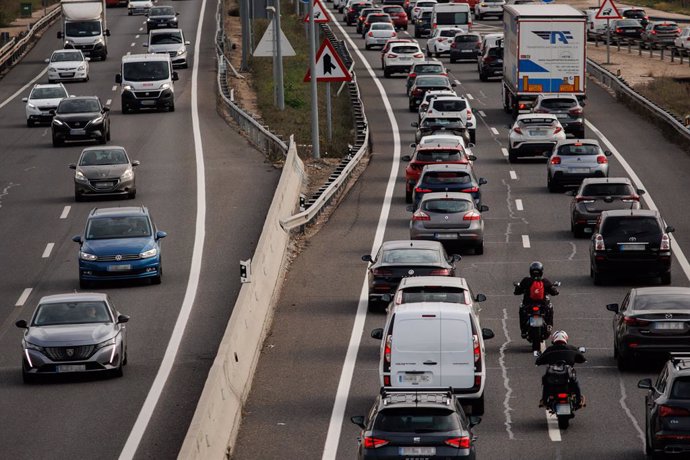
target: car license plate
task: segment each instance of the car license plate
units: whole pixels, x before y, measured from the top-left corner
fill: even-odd
[[[539,327],[543,326],[544,321],[543,317],[539,316],[533,316],[529,318],[529,325],[532,327]]]
[[[402,374],[398,376],[399,382],[401,384],[420,384],[431,383],[431,375],[427,373],[423,374]]]
[[[57,372],[61,373],[76,372],[83,372],[86,370],[86,366],[83,364],[79,364],[75,365],[57,365],[56,368]]]
[[[142,102],[141,100],[141,105],[150,106],[154,105],[156,101],[152,100],[143,100]]]
[[[97,188],[110,188],[114,185],[113,182],[99,182],[95,184],[96,189]]]
[[[569,115],[567,114],[556,114],[556,117],[559,119],[565,119],[569,117]]]
[[[590,172],[589,168],[571,168],[568,170],[572,173],[579,174],[589,173]]]
[[[60,77],[68,78],[70,77],[74,77],[74,73],[59,73]]]
[[[541,136],[545,134],[545,131],[541,130],[529,130],[529,134],[532,136]]]
[[[591,233],[593,232],[593,228],[589,227],[585,227],[584,229],[584,233]]]
[[[622,243],[618,243],[619,249],[621,251],[644,251],[646,248],[646,243],[638,244]]]
[[[436,233],[436,238],[439,239],[456,239],[458,238],[458,234],[456,233]]]
[[[429,456],[435,456],[436,452],[435,447],[421,447],[416,446],[412,447],[399,447],[399,455],[408,456],[414,455]]]
[[[129,264],[122,264],[118,265],[109,265],[107,270],[113,272],[118,271],[126,271],[131,270],[131,265]]]
[[[77,136],[82,136],[86,134],[86,133],[85,129],[70,129],[70,135]]]
[[[472,50],[461,50],[462,53],[471,53],[474,51]]]
[[[685,328],[685,323],[681,322],[659,322],[655,323],[655,329],[668,330],[681,330]]]

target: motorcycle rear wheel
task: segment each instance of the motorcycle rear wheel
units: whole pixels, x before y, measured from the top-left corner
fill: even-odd
[[[559,429],[563,430],[567,430],[569,426],[569,422],[571,417],[568,415],[562,415],[558,416],[558,425]]]

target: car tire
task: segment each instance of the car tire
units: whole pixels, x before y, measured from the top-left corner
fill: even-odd
[[[74,194],[74,198],[75,202],[80,202],[84,201],[84,197],[77,191],[75,190]]]
[[[479,75],[480,81],[484,82],[488,81],[488,78],[485,73],[484,73],[480,71]]]
[[[416,30],[415,29],[414,36],[416,38],[421,38],[421,34]]]
[[[616,362],[618,370],[621,371],[625,371],[630,369],[631,367],[631,362],[630,358],[619,350]]]
[[[384,72],[383,70],[384,76],[384,78],[390,78],[391,74],[388,69],[387,70],[384,66]]]
[[[429,49],[427,47],[426,50],[426,56],[428,57],[432,57],[432,55]]]
[[[106,133],[106,140],[109,141],[111,140],[111,132],[110,127],[109,125]]]
[[[170,112],[174,112],[175,110],[175,106],[174,102],[169,105],[168,110]]]
[[[578,139],[585,139],[586,135],[585,133],[585,129],[580,130],[575,136]]]
[[[409,204],[410,203],[412,203],[412,192],[411,190],[407,190],[407,188],[406,187],[405,196],[405,202]]]
[[[672,280],[671,272],[669,271],[670,272],[662,273],[660,276],[660,281],[661,285],[670,285]]]
[[[509,149],[509,152],[508,159],[510,163],[514,163],[517,162],[518,159],[517,154],[514,149]]]
[[[474,254],[477,255],[483,255],[484,253],[484,244],[483,239],[481,242],[474,247]]]
[[[476,146],[476,129],[473,129],[469,130],[469,142],[475,144]]]
[[[53,135],[52,140],[53,147],[59,147],[63,145],[64,143],[64,141],[60,139]]]
[[[474,400],[470,403],[471,409],[471,415],[475,416],[476,415],[483,415],[485,411],[485,401],[484,394],[482,394],[480,398]]]
[[[48,83],[50,84],[54,84],[56,81],[53,79],[48,79]]]
[[[417,110],[415,106],[411,103],[409,103],[409,111],[411,112],[415,112]]]
[[[378,306],[378,302],[372,300],[368,300],[367,307],[368,312],[371,313],[376,313],[380,312],[380,310]]]
[[[37,382],[37,376],[33,374],[31,374],[25,370],[24,371],[24,367],[22,364],[22,380],[24,384],[33,384]]]
[[[32,128],[34,125],[33,121],[29,119],[28,118],[26,122],[27,126],[27,127]]]
[[[572,232],[574,237],[577,238],[583,238],[586,236],[584,231],[584,227],[574,224],[572,226]]]
[[[547,188],[550,193],[556,193],[560,191],[560,187],[555,181],[550,178],[547,178]]]
[[[115,378],[120,378],[124,376],[124,354],[123,352],[123,357],[118,367],[112,371],[112,376]]]
[[[107,142],[107,132],[104,132],[102,136],[98,139],[98,143],[102,145],[106,144]]]
[[[605,279],[604,281],[604,277],[601,273],[595,272],[591,268],[591,276],[593,280],[593,284],[596,286],[600,286],[604,285]]]
[[[87,280],[81,279],[80,277],[79,284],[80,289],[84,290],[85,289],[90,289],[92,285],[92,282]]]
[[[458,60],[452,57],[449,58],[450,63],[456,63],[457,61]]]
[[[134,199],[136,196],[136,190],[129,192],[127,196],[128,199]]]
[[[90,78],[88,74],[84,79],[84,80],[82,81],[87,82],[91,79]]]

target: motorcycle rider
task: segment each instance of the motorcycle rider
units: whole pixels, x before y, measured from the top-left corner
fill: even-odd
[[[570,366],[572,370],[568,385],[569,389],[576,395],[576,408],[585,407],[585,399],[581,392],[574,369],[576,363],[582,363],[586,362],[585,356],[575,347],[568,344],[568,334],[562,330],[558,330],[553,333],[551,339],[552,345],[545,349],[543,353],[536,359],[535,365],[550,365],[562,362]],[[547,378],[548,372],[548,370],[542,378],[543,392],[539,407],[543,407],[549,395]]]
[[[522,279],[519,284],[515,286],[514,295],[523,295],[523,300],[519,310],[519,320],[522,338],[527,338],[528,332],[529,309],[536,301],[545,307],[545,320],[548,332],[551,331],[553,324],[553,308],[546,298],[547,294],[554,296],[560,294],[551,281],[543,277],[544,269],[543,264],[538,261],[533,261],[529,267],[529,272],[530,276]]]

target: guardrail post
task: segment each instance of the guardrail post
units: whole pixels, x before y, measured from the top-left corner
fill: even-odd
[[[620,38],[619,40],[617,37],[616,41],[617,47],[617,51],[620,52],[621,46]]]
[[[632,44],[631,40],[628,39],[627,41],[628,49],[628,53],[631,54],[632,50]]]
[[[675,57],[675,53],[676,55],[675,50],[676,52],[675,48],[672,47],[671,50],[671,61],[673,64]]]
[[[660,57],[663,62],[664,59],[664,54],[665,48],[663,45],[660,50]]]
[[[638,49],[639,53],[638,53],[640,57],[642,54],[642,42],[640,42],[642,41],[638,42]]]

